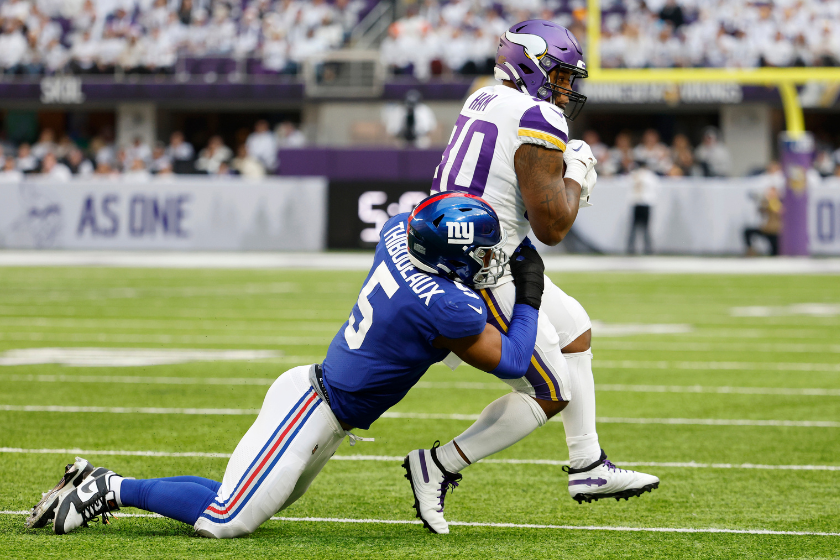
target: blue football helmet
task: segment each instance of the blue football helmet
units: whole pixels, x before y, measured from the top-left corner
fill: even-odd
[[[508,258],[503,249],[508,239],[493,208],[481,198],[466,193],[449,191],[435,194],[422,201],[408,217],[408,251],[410,260],[419,270],[448,277],[452,280],[479,289],[495,285],[498,279],[503,275]]]

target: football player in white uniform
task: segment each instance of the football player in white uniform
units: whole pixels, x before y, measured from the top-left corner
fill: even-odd
[[[495,209],[508,236],[508,252],[520,244],[532,230],[538,240],[552,247],[561,241],[574,223],[579,207],[589,206],[589,198],[597,177],[593,168],[596,161],[587,143],[568,139],[567,118],[574,119],[587,98],[571,89],[575,79],[588,76],[580,46],[569,30],[550,21],[530,20],[516,24],[501,37],[494,75],[503,84],[479,89],[467,99],[434,176],[432,191],[465,191],[485,199]],[[412,477],[417,513],[429,527],[444,527],[442,480],[449,480],[470,464],[516,443],[560,411],[564,425],[570,458],[568,488],[571,496],[580,503],[608,497],[627,498],[658,488],[658,477],[615,467],[600,447],[595,423],[595,396],[591,348],[591,321],[582,306],[546,278],[536,345],[527,376],[507,381],[515,391],[489,404],[471,427],[445,445],[427,451],[433,460],[427,481]],[[488,320],[504,332],[511,317],[515,292],[508,276],[493,287],[480,291],[490,311]],[[406,459],[414,464],[421,450],[415,450]],[[446,360],[451,367],[459,362]]]

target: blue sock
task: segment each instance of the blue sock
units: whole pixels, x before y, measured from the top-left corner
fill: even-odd
[[[195,479],[200,477],[173,477],[179,481],[171,479],[150,479],[140,480],[124,479],[121,484],[120,495],[120,500],[123,506],[135,507],[156,513],[191,525],[195,524],[199,517],[217,496],[217,490],[208,487],[207,483],[220,484],[203,478],[199,481],[185,480],[183,479]]]
[[[147,479],[150,480],[156,480],[170,482],[190,482],[199,484],[217,493],[221,485],[221,482],[197,476],[177,476],[175,477],[169,477],[153,479]]]

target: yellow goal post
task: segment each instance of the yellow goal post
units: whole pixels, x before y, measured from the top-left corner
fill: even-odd
[[[798,136],[805,132],[803,111],[795,85],[811,82],[821,82],[840,83],[840,68],[818,67],[734,69],[718,68],[664,68],[634,69],[602,69],[600,60],[601,12],[600,0],[587,0],[587,68],[589,75],[588,81],[602,83],[686,83],[691,82],[734,83],[752,85],[774,86],[778,88],[783,104],[788,134],[793,137]]]

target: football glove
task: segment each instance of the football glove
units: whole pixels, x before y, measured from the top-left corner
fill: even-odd
[[[585,142],[577,139],[569,141],[564,152],[564,160],[566,167],[566,171],[564,177],[578,182],[582,187],[589,171],[593,169],[597,161],[592,152],[590,146]]]
[[[597,173],[593,167],[587,174],[581,186],[581,194],[579,208],[591,207],[590,197],[597,181]]]
[[[510,269],[512,274],[516,291],[515,304],[523,303],[539,309],[544,288],[544,265],[540,256],[532,244],[526,239],[513,254],[509,262]]]

